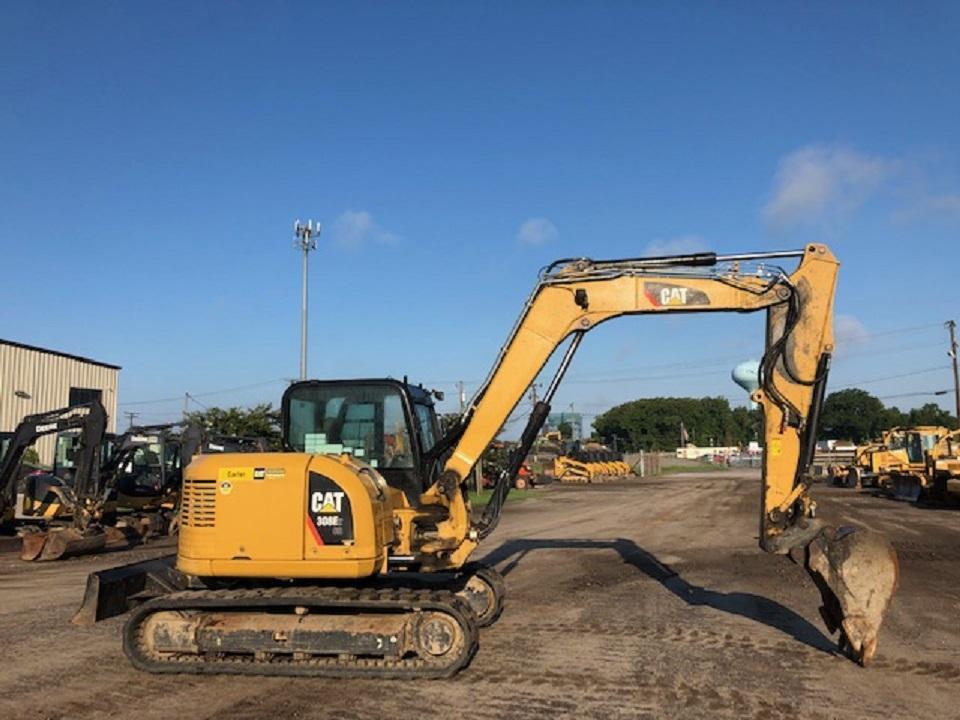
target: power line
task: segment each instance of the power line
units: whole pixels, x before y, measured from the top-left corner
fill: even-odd
[[[930,395],[937,396],[945,395],[950,391],[946,390],[941,390],[937,391],[922,391],[903,393],[881,396],[877,396],[877,399],[891,399],[907,397],[924,396]]]
[[[595,377],[611,373],[642,372],[667,368],[676,369],[698,369],[725,368],[727,363],[734,362],[743,359],[743,354],[736,354],[683,362],[661,363],[641,366],[608,368],[588,371],[581,373],[572,373],[564,382],[564,386],[573,383],[630,381],[648,379],[644,376],[613,378]],[[942,327],[939,322],[891,329],[870,334],[862,343],[871,343],[875,338],[913,333],[924,330]],[[914,344],[904,347],[886,349],[882,351],[884,355],[915,351],[915,350],[942,346],[941,342],[920,345]],[[860,357],[877,354],[877,349],[864,348],[847,352],[841,351],[834,360],[839,362],[848,358]],[[423,382],[427,385],[457,385],[462,382],[468,385],[479,385],[483,380],[435,380]],[[650,377],[650,379],[673,379],[675,375]],[[698,376],[700,373],[685,375],[688,377]],[[762,349],[757,349],[757,354],[762,354]],[[860,344],[855,340],[850,344]]]
[[[727,371],[681,373],[649,376],[643,375],[609,378],[599,378],[594,376],[618,372],[640,372],[665,368],[693,369],[698,368],[705,370],[724,367],[726,363],[741,359],[741,354],[680,363],[666,363],[628,368],[610,368],[592,371],[578,375],[571,375],[563,385],[578,384],[595,384],[675,379],[725,374]],[[281,382],[289,382],[289,378],[278,378],[234,387],[197,393],[190,393],[190,398],[207,397],[270,385]],[[869,342],[878,337],[906,334],[929,329],[942,327],[942,323],[930,323],[869,333],[869,337],[863,342]],[[162,398],[121,402],[119,406],[138,406],[183,401],[183,395]],[[939,367],[908,373],[863,381],[842,387],[853,387],[858,384],[864,384],[914,375],[950,367],[938,366]],[[442,380],[425,382],[426,385],[479,385],[483,380]],[[842,354],[837,360],[872,354],[876,350],[861,350],[856,352]],[[911,351],[923,346],[912,345],[905,348],[896,348],[883,351],[888,354]],[[940,346],[939,342],[928,346]]]
[[[208,406],[195,399],[195,397],[187,393],[186,397],[187,399],[200,407],[205,410],[209,410]]]
[[[198,393],[190,393],[190,398],[205,397],[222,394],[274,384],[280,382],[288,382],[283,378],[271,380],[223,389]],[[137,401],[129,401],[118,404],[122,406],[135,406],[164,403],[165,402],[182,401],[183,395],[174,397]]]
[[[845,389],[859,386],[860,385],[868,384],[906,377],[914,376],[942,370],[950,369],[950,365],[942,365],[915,371],[897,374],[883,377],[857,381],[857,382],[841,386],[836,389]]]
[[[836,356],[837,361],[843,361],[849,358],[861,357],[875,355],[881,355],[885,356],[895,354],[899,354],[921,350],[927,350],[934,347],[943,347],[943,342],[919,344],[913,343],[905,346],[890,348],[876,348],[864,349],[854,352],[839,352]]]
[[[698,377],[703,377],[717,375],[730,375],[728,370],[718,371],[683,373],[664,375],[639,376],[599,379],[585,379],[579,380],[571,379],[566,381],[565,384],[595,384],[627,382],[649,381]]]
[[[876,337],[880,337],[892,335],[912,333],[922,330],[933,328],[938,328],[942,327],[942,323],[936,322],[902,328],[890,329],[878,332],[869,332],[866,341],[869,341]]]

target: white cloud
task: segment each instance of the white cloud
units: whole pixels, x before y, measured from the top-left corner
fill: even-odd
[[[703,252],[708,250],[707,242],[699,235],[692,234],[665,239],[656,239],[650,242],[645,248],[644,255],[653,257],[662,256],[679,255]]]
[[[930,211],[934,212],[960,216],[960,193],[955,193],[951,194],[945,194],[929,197],[925,204]]]
[[[960,219],[960,193],[947,193],[943,194],[923,196],[895,215],[896,219],[909,221],[940,220]]]
[[[771,227],[779,229],[802,224],[814,224],[833,220],[858,208],[898,171],[898,162],[889,159],[862,154],[845,147],[811,145],[800,149],[782,158],[777,169],[772,195],[762,210],[764,219]]]
[[[333,224],[332,235],[335,242],[342,247],[349,249],[358,249],[369,243],[384,245],[396,245],[400,240],[399,236],[386,230],[375,221],[371,213],[364,211],[347,210],[338,217]]]
[[[525,245],[541,245],[555,240],[558,236],[558,231],[554,224],[549,220],[545,218],[530,218],[521,224],[517,233],[517,239],[520,244]]]
[[[859,319],[853,315],[837,314],[834,321],[834,331],[837,353],[841,355],[860,345],[867,343],[870,339],[870,333]]]

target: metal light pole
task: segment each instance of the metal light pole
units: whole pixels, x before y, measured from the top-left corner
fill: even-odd
[[[308,258],[309,252],[317,248],[317,239],[321,231],[321,226],[319,222],[315,223],[310,219],[304,224],[299,219],[294,222],[295,239],[294,248],[303,252],[302,265],[302,290],[301,325],[300,379],[304,381],[307,377],[307,329],[308,307]]]

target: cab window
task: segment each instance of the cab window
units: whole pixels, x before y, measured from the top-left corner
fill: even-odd
[[[427,454],[436,442],[434,423],[434,415],[430,407],[422,404],[415,404],[414,406],[418,422],[422,451]]]
[[[333,384],[301,387],[292,391],[289,401],[289,421],[287,443],[294,451],[313,453],[348,453],[378,468],[414,468],[414,463],[408,422],[400,392],[392,386]]]

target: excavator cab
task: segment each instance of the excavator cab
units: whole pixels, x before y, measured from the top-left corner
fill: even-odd
[[[83,434],[81,430],[75,429],[68,429],[57,434],[52,470],[52,474],[56,477],[71,485],[76,472],[78,460],[82,457],[83,449]],[[101,443],[100,456],[101,461],[110,457],[117,439],[114,433],[104,433]]]
[[[434,449],[440,434],[432,393],[422,387],[392,379],[309,381],[292,384],[282,398],[282,433],[285,449],[292,452],[315,454],[347,454],[375,468],[390,486],[402,491],[413,506],[432,482],[435,462]]]

